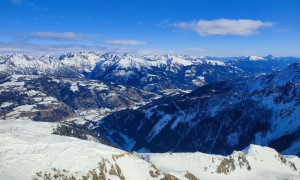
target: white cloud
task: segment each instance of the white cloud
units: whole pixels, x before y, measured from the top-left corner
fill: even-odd
[[[7,42],[5,43],[0,41],[0,55],[2,55],[16,53],[31,55],[36,56],[47,55],[51,55],[58,56],[62,54],[64,54],[68,52],[80,52],[84,51],[85,52],[92,51],[100,53],[104,53],[109,52],[111,53],[122,54],[126,53],[138,55],[153,54],[172,54],[175,52],[171,50],[155,49],[139,49],[120,47],[115,48],[102,46],[93,45],[71,44],[63,44],[57,45],[51,44],[39,44],[24,42]]]
[[[181,22],[173,24],[173,26],[178,27],[176,28],[186,29],[194,31],[200,35],[202,36],[219,35],[231,35],[248,36],[259,33],[258,32],[258,28],[259,29],[263,27],[270,27],[274,25],[270,22],[264,22],[259,20],[243,19],[232,20],[230,19],[217,19],[213,20],[202,20],[186,22]]]
[[[9,54],[16,53],[32,55],[59,55],[63,54],[67,52],[91,51],[99,52],[110,51],[107,48],[98,46],[91,46],[76,44],[69,44],[57,45],[41,44],[37,44],[22,42],[24,43],[17,42],[1,43],[0,41],[0,51],[2,55],[5,54]]]
[[[5,43],[0,41],[0,55],[16,53],[31,55],[37,56],[44,55],[60,55],[69,52],[77,52],[88,51],[92,51],[100,53],[109,52],[120,54],[128,53],[133,54],[140,54],[139,50],[124,48],[112,48],[101,46],[93,45],[71,44],[59,44],[61,45],[55,44],[57,45],[49,44],[39,44],[24,42],[9,42]]]
[[[58,56],[65,53],[70,52],[79,52],[86,51],[84,52],[92,51],[100,53],[104,53],[109,52],[118,54],[122,54],[126,53],[139,55],[142,54],[153,54],[157,55],[168,54],[173,54],[182,55],[186,54],[199,56],[199,51],[193,52],[188,50],[202,50],[199,48],[192,48],[184,49],[188,52],[183,52],[164,49],[143,49],[123,48],[117,47],[119,48],[115,48],[93,45],[71,44],[62,44],[58,45],[48,44],[37,44],[25,42],[0,42],[0,55],[16,53],[31,55],[35,56],[46,55],[51,55]],[[223,51],[224,49],[219,50],[209,50],[200,52],[201,53],[205,53],[210,52],[209,56],[246,56],[250,54],[254,54],[255,53],[260,56],[264,56],[270,54],[277,56],[295,56],[299,57],[300,52],[291,49],[290,51],[279,51],[269,52],[271,51],[266,52],[262,51],[257,54],[257,52],[247,51]]]
[[[25,35],[27,35],[31,38],[38,39],[45,39],[62,40],[80,40],[85,38],[87,36],[77,34],[73,32],[64,32],[60,33],[56,32],[33,32],[31,33]]]
[[[130,40],[109,40],[105,41],[105,44],[116,45],[141,45],[148,44],[144,41]]]

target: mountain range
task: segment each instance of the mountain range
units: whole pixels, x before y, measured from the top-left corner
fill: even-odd
[[[298,179],[300,174],[300,126],[300,58],[296,57],[251,56],[235,57],[201,57],[174,55],[138,55],[86,52],[72,52],[55,57],[47,55],[39,57],[34,57],[20,54],[0,55],[0,179],[156,179],[247,179],[251,178],[264,179]]]
[[[299,62],[299,58],[293,57],[277,57],[269,56],[263,57],[253,56],[232,58],[224,62],[224,58],[212,57],[196,57],[190,56],[160,55],[136,56],[125,54],[121,55],[105,53],[106,54],[99,54],[92,52],[82,52],[78,53],[70,53],[62,55],[57,58],[50,56],[33,57],[19,54],[0,56],[0,76],[17,74],[28,75],[43,75],[56,77],[73,78],[81,78],[98,80],[117,83],[123,85],[133,86],[140,89],[163,95],[171,93],[177,90],[193,90],[200,86],[214,82],[226,80],[231,80],[242,77],[262,73],[270,73],[274,71],[280,70],[292,63]]]

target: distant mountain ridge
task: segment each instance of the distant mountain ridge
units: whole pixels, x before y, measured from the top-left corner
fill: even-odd
[[[168,94],[172,89],[185,90],[193,90],[200,86],[214,82],[225,80],[230,80],[250,75],[262,73],[270,73],[274,71],[281,70],[290,64],[296,62],[300,62],[300,58],[292,57],[276,57],[270,56],[262,57],[254,56],[229,58],[183,56],[175,55],[147,55],[135,56],[127,54],[120,55],[107,53],[103,54],[99,54],[94,52],[72,52],[60,56],[57,58],[50,56],[33,57],[19,54],[8,55],[0,57],[0,75],[11,75],[15,74],[26,75],[43,75],[56,77],[79,78],[94,79],[109,82],[114,82],[123,85],[128,85],[136,87],[146,91],[149,91],[160,94]]]

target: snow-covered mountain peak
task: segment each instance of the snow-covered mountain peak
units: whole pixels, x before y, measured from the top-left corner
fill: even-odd
[[[17,53],[13,53],[13,54],[8,57],[11,58],[21,58],[26,56],[27,55]]]
[[[26,55],[15,53],[14,54],[7,56],[6,61],[14,62],[21,61],[28,61],[33,60],[33,57]]]
[[[70,52],[66,54],[61,55],[59,58],[61,60],[65,59],[66,58],[85,58],[85,59],[92,56],[98,56],[100,55],[92,51],[90,52]]]
[[[246,155],[250,155],[257,154],[259,152],[261,154],[267,153],[268,154],[274,154],[274,153],[278,154],[279,153],[275,150],[269,147],[265,147],[253,144],[251,144],[243,150],[241,151]]]
[[[36,62],[42,64],[40,63],[45,63],[46,67],[47,65],[54,68],[56,67],[54,66],[62,66],[64,65],[53,56],[49,55],[45,55],[40,57],[36,60]]]
[[[182,56],[171,55],[167,54],[168,55],[155,56],[152,61],[149,61],[149,62],[151,66],[162,67],[168,67],[168,69],[172,71],[177,72],[180,67],[184,66],[188,66],[193,64],[192,60],[189,58]]]
[[[109,59],[111,59],[115,56],[114,55],[110,53],[106,53],[100,56],[106,60]]]
[[[226,66],[226,64],[224,62],[216,60],[205,60],[206,64],[215,65],[222,66]]]
[[[264,57],[257,56],[251,55],[253,56],[249,56],[249,60],[252,61],[266,60],[265,59]]]
[[[11,54],[13,55],[9,55],[1,62],[0,67],[0,71],[4,74],[11,74],[32,75],[41,74],[54,76],[73,77],[79,77],[81,76],[77,70],[78,69],[73,69],[63,63],[52,56],[42,56],[38,58],[33,58],[33,57],[21,54]]]
[[[53,58],[54,60],[55,57],[51,55],[43,55],[39,57],[42,58],[51,58],[52,59]]]
[[[181,56],[170,56],[171,61],[172,59],[172,63],[176,64],[174,63],[181,65],[186,66],[194,64],[192,62],[192,61]]]
[[[26,55],[14,53],[15,54],[10,55],[5,58],[3,62],[10,65],[10,66],[23,67],[21,66],[27,67],[31,62],[32,64],[35,59],[33,57]]]
[[[114,55],[112,59],[114,61],[118,61],[122,58],[118,55]]]
[[[40,56],[39,59],[39,60],[43,60],[42,61],[47,59],[47,60],[51,59],[49,60],[56,60],[54,56],[50,55],[42,55],[44,56]]]
[[[124,53],[121,57],[123,58],[132,57],[134,57],[128,54],[129,53]]]
[[[94,68],[96,65],[96,63],[100,61],[100,55],[94,52],[71,52],[60,56],[59,59],[64,64],[68,66],[74,67],[78,69],[79,71],[84,72],[91,72]]]
[[[118,63],[118,64],[117,68],[124,69],[122,68],[129,69],[136,69],[141,70],[141,68],[150,68],[150,67],[146,60],[142,58],[138,57],[136,57],[126,54],[124,54],[120,59]]]
[[[264,57],[265,59],[269,60],[273,60],[278,59],[272,55],[268,55]]]
[[[188,66],[193,64],[193,61],[189,58],[190,59],[185,58],[182,56],[169,55],[143,56],[136,56],[130,55],[126,53],[126,54],[120,56],[118,55],[113,56],[111,55],[103,55],[104,58],[105,56],[107,62],[105,62],[101,63],[105,66],[110,65],[115,65],[120,69],[124,68],[125,69],[129,69],[127,68],[134,69],[138,69],[140,70],[142,68],[151,69],[151,67],[167,68],[172,71],[176,71],[182,66]]]

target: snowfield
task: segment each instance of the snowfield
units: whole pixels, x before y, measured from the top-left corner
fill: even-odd
[[[179,174],[182,172],[187,171],[193,174],[200,179],[229,179],[227,180],[236,179],[300,179],[299,170],[299,166],[298,171],[293,170],[290,165],[283,166],[284,162],[278,159],[284,158],[273,149],[256,145],[251,145],[248,149],[243,152],[234,151],[232,155],[226,157],[228,164],[224,163],[224,156],[216,155],[211,155],[198,152],[194,153],[172,153],[150,154],[143,154],[143,158],[148,159],[148,161],[156,165],[158,169],[165,171],[171,171]],[[285,159],[287,160],[286,165],[290,162],[294,162],[296,167],[299,165],[299,158],[294,156]],[[217,173],[223,169],[219,167],[222,162],[225,164],[224,173],[219,174]],[[234,163],[231,164],[230,160],[234,160]],[[246,161],[242,161],[243,157],[245,157]]]
[[[137,157],[130,155],[128,155],[123,151],[104,145],[90,141],[79,140],[75,138],[59,136],[50,134],[52,128],[50,123],[45,123],[19,120],[13,121],[5,121],[1,120],[0,135],[0,179],[32,179],[38,173],[42,171],[42,175],[45,172],[55,173],[54,169],[63,171],[67,174],[72,175],[76,178],[80,179],[84,176],[88,174],[90,170],[97,169],[100,163],[104,160],[109,170],[115,161],[113,158],[118,159],[118,166],[120,166],[123,175],[129,179],[139,179],[150,178],[149,170],[149,163]],[[118,176],[110,175],[112,179],[118,179]],[[114,156],[125,156],[121,159]]]
[[[131,154],[115,148],[95,142],[51,134],[52,128],[56,126],[54,123],[36,122],[29,120],[0,120],[0,179],[6,180],[23,179],[43,179],[68,178],[73,177],[77,179],[94,179],[130,179],[134,180],[172,178],[173,179],[271,179],[300,179],[300,158],[293,156],[283,157],[274,150],[269,148],[252,145],[243,152],[235,152],[230,156],[211,155],[197,152],[195,153],[172,153],[150,154]]]

